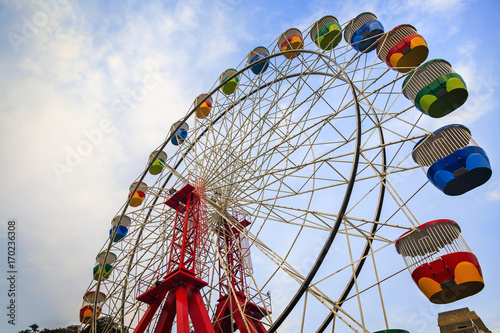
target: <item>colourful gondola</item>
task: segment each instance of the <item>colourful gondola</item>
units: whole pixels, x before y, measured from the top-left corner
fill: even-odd
[[[481,291],[484,285],[481,268],[477,259],[466,243],[461,234],[461,230],[457,223],[451,220],[443,219],[431,221],[419,226],[413,230],[402,235],[396,242],[397,252],[402,255],[414,281],[427,298],[434,304],[448,304],[475,294]]]
[[[153,162],[150,167],[149,169],[149,173],[153,175],[158,175],[163,169],[166,163],[167,155],[165,152],[161,151],[158,153],[156,150],[150,154],[148,162],[149,163]],[[159,155],[155,158],[153,158],[157,155]]]
[[[117,230],[115,235],[112,240],[114,242],[118,242],[128,234],[128,229],[131,223],[131,219],[127,216],[123,216],[120,220],[120,216],[115,216],[117,217],[114,217],[111,223],[111,228],[109,232],[109,234],[110,240],[116,228]]]
[[[98,280],[102,270],[102,279],[105,280],[109,278],[113,269],[113,263],[116,261],[117,257],[114,253],[110,252],[101,252],[96,257],[96,263],[93,270],[93,276],[94,280]],[[107,258],[106,260],[106,254],[108,253]]]
[[[221,89],[224,94],[227,95],[232,95],[235,91],[238,85],[240,80],[238,76],[233,76],[238,72],[234,69],[228,69],[222,73],[219,78],[219,83],[224,84]]]
[[[278,47],[281,52],[295,50],[303,49],[304,44],[303,42],[303,38],[302,34],[300,30],[295,28],[291,28],[286,31],[282,33],[278,40]],[[292,59],[298,56],[300,54],[297,52],[288,53],[283,55],[288,59]]]
[[[404,24],[396,27],[382,37],[377,44],[377,52],[379,59],[386,62],[389,67],[402,73],[406,73],[418,66],[427,58],[429,51],[426,41],[417,31],[414,27],[408,24]]]
[[[132,197],[129,204],[132,207],[136,207],[140,206],[145,199],[145,195],[148,187],[146,183],[142,182],[141,181],[138,185],[138,182],[133,182],[129,188],[129,198]]]
[[[259,46],[250,52],[247,58],[247,62],[249,66],[250,65],[259,61],[260,60],[269,56],[269,52],[266,47]],[[250,68],[253,73],[257,75],[265,72],[269,66],[269,61],[264,61],[257,64],[256,64]]]
[[[450,63],[442,59],[434,59],[425,63],[407,77],[403,83],[403,92],[404,96],[414,103],[415,107],[423,113],[435,118],[440,118],[452,112],[464,104],[468,97],[468,92],[465,82],[461,76],[453,70]]]
[[[358,52],[365,52],[367,53],[375,50],[378,41],[384,32],[384,28],[373,13],[365,12],[359,15],[348,23],[344,30],[344,39],[349,44]]]
[[[187,138],[188,134],[189,127],[187,123],[183,123],[182,121],[178,121],[172,125],[170,131],[173,132],[176,130],[176,132],[173,136],[171,140],[171,143],[176,146],[183,143]],[[179,126],[177,130],[175,129]]]
[[[195,98],[194,102],[195,110],[195,114],[198,119],[203,119],[207,117],[209,115],[212,108],[213,102],[212,97],[210,97],[206,98],[208,94],[200,94],[199,96]]]
[[[95,316],[96,320],[100,316],[102,304],[107,296],[104,293],[100,292],[96,295],[95,291],[90,291],[85,294],[83,298],[83,303],[79,314],[80,322],[84,324],[89,323],[92,319],[94,312],[94,304],[97,297],[97,306]]]
[[[325,16],[314,23],[310,31],[310,36],[312,41],[321,49],[326,51],[331,50],[339,44],[342,38],[342,29],[337,19],[333,16]]]
[[[424,168],[428,178],[432,184],[448,195],[461,195],[485,183],[491,176],[492,172],[489,160],[484,150],[474,141],[468,128],[462,125],[451,125],[445,126],[428,135],[417,143],[413,151],[412,156],[415,162]]]

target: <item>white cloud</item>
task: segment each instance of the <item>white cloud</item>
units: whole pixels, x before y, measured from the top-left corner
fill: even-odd
[[[94,17],[76,4],[64,6],[25,44],[20,45],[19,55],[7,66],[1,65],[2,76],[12,78],[1,83],[0,146],[4,158],[2,184],[11,190],[0,194],[2,202],[2,219],[13,217],[19,220],[21,278],[22,295],[38,295],[24,304],[19,315],[20,329],[34,322],[46,327],[57,327],[74,323],[83,293],[90,280],[95,256],[106,239],[110,221],[126,198],[128,186],[142,170],[150,152],[164,139],[172,123],[184,115],[197,95],[210,87],[224,68],[223,62],[213,69],[213,64],[237,51],[235,39],[230,35],[243,28],[227,29],[223,20],[199,20],[206,7],[197,1],[178,2],[171,13],[162,8],[162,2],[153,2],[140,8],[124,7],[125,26],[100,32],[92,24],[107,21],[105,16]],[[122,114],[113,109],[113,102],[131,96],[136,96],[132,107]],[[29,17],[41,10],[36,2],[26,2],[18,15]],[[105,133],[99,128],[103,118],[111,121],[115,131]],[[22,26],[15,25],[9,30],[21,33]],[[54,165],[67,167],[58,175]],[[160,73],[158,81],[151,79],[151,73]],[[46,311],[39,311],[48,303],[53,305]],[[146,95],[140,97],[146,80]],[[17,4],[12,13],[21,9]]]
[[[491,201],[496,201],[500,200],[500,183],[498,182],[490,185],[489,187],[494,187],[494,188],[486,193],[486,200]]]

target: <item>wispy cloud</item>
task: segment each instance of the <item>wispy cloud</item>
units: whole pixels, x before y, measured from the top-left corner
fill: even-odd
[[[493,187],[493,189],[487,192],[486,195],[486,200],[491,201],[499,201],[500,199],[500,183],[496,182],[498,183],[491,184],[490,187]]]
[[[23,267],[20,284],[23,294],[38,296],[29,302],[24,302],[19,318],[22,325],[26,326],[34,321],[46,327],[57,327],[74,323],[83,293],[90,280],[95,255],[105,241],[110,221],[126,198],[128,186],[142,170],[150,152],[163,140],[171,124],[187,112],[195,96],[211,86],[218,76],[212,67],[213,63],[237,50],[235,42],[223,21],[200,21],[203,8],[199,1],[177,2],[173,8],[165,9],[161,2],[152,2],[139,7],[123,7],[123,26],[100,28],[93,24],[107,21],[105,12],[94,12],[89,8],[71,1],[59,6],[58,12],[44,24],[29,21],[38,13],[45,13],[38,2],[6,3],[11,15],[17,18],[7,30],[24,38],[18,49],[4,49],[2,56],[12,59],[9,66],[1,65],[2,75],[11,79],[1,81],[2,97],[0,104],[0,146],[3,153],[4,164],[2,182],[6,188],[19,190],[1,194],[3,219],[18,217],[20,228],[20,263]],[[23,23],[34,25],[38,32],[23,37]],[[217,39],[209,39],[201,31],[219,34]],[[46,313],[38,310],[49,303],[53,305]],[[125,104],[125,109],[117,110],[117,103]],[[33,275],[39,277],[36,284],[32,280]],[[58,313],[57,318],[48,313]]]

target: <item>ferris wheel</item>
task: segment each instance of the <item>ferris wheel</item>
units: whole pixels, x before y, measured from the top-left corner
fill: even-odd
[[[385,300],[392,278],[413,279],[426,298],[439,305],[477,294],[484,286],[479,262],[461,235],[460,222],[443,219],[423,222],[409,204],[425,186],[434,186],[441,195],[460,195],[488,181],[492,171],[486,153],[473,139],[470,129],[456,123],[440,128],[424,128],[422,119],[444,117],[465,103],[468,95],[465,83],[445,59],[426,60],[429,51],[427,43],[412,25],[404,24],[386,32],[373,13],[363,13],[343,24],[332,16],[325,16],[303,31],[293,28],[282,33],[270,46],[254,48],[239,65],[225,71],[209,91],[198,96],[184,118],[173,124],[165,141],[144,162],[144,170],[130,187],[129,196],[112,221],[108,238],[96,258],[92,280],[84,296],[80,312],[81,330],[96,330],[98,317],[106,317],[104,332],[155,332],[175,330],[179,332],[322,332],[327,328],[344,332],[407,332],[393,329]]]

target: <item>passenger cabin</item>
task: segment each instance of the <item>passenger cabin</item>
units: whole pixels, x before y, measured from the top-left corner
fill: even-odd
[[[194,102],[195,110],[195,114],[198,119],[203,119],[207,117],[212,109],[213,101],[211,96],[210,95],[207,99],[208,94],[200,94],[199,96],[195,98]]]
[[[96,257],[96,263],[93,270],[93,276],[94,280],[98,280],[102,270],[102,280],[107,280],[111,274],[113,267],[113,263],[116,261],[117,257],[114,253],[105,251],[100,253]],[[106,257],[107,254],[107,259]]]
[[[269,66],[269,62],[268,60],[260,62],[258,61],[265,58],[269,56],[269,52],[266,47],[260,46],[250,52],[247,58],[247,65],[251,65],[255,63],[250,69],[254,74],[258,75],[265,72]]]
[[[124,215],[120,220],[120,216],[118,216],[114,217],[111,223],[111,228],[109,232],[110,240],[115,230],[116,228],[117,230],[115,235],[112,239],[113,242],[118,242],[128,234],[128,229],[131,223],[131,219],[127,216]]]
[[[178,121],[172,125],[170,130],[172,134],[175,130],[175,133],[171,139],[171,143],[176,146],[183,143],[186,139],[188,135],[188,132],[189,128],[188,124],[181,121]]]
[[[384,28],[373,13],[365,12],[360,14],[349,22],[344,30],[344,38],[347,43],[353,47],[356,51],[368,53],[376,49],[378,41],[384,32]]]
[[[129,204],[132,207],[136,207],[140,206],[145,199],[145,195],[148,187],[146,183],[142,182],[133,182],[129,188],[129,198],[131,197]]]
[[[303,49],[304,46],[302,33],[299,29],[291,28],[286,31],[280,35],[277,46],[282,53],[286,51]],[[300,54],[297,52],[288,53],[283,55],[288,59],[293,59]]]
[[[395,243],[397,252],[402,255],[414,281],[422,292],[434,304],[448,304],[475,294],[483,289],[484,283],[480,266],[476,257],[471,251],[461,234],[461,230],[457,223],[451,220],[441,219],[428,222],[402,235]]]
[[[428,55],[429,51],[426,41],[417,31],[414,27],[408,24],[404,24],[396,27],[384,35],[379,41],[377,45],[377,52],[379,59],[385,62],[391,68],[401,73],[406,73],[418,66],[425,61]]]
[[[220,84],[224,84],[221,89],[224,94],[227,95],[232,95],[235,91],[238,85],[240,80],[238,76],[233,76],[238,73],[237,72],[236,70],[231,68],[225,71],[220,75],[219,80]]]
[[[310,36],[312,41],[321,49],[326,51],[331,50],[339,44],[342,38],[342,29],[337,19],[333,16],[328,15],[322,18],[314,23],[310,31]]]
[[[484,149],[478,146],[472,137],[469,129],[462,125],[455,124],[442,127],[419,141],[414,148],[412,155],[414,161],[424,169],[430,182],[439,189],[446,194],[454,196],[463,194],[485,183],[491,176],[492,172],[489,160]]]
[[[95,291],[88,291],[83,297],[83,303],[79,315],[81,323],[86,324],[90,323],[94,314],[94,304],[97,297],[97,304],[95,316],[96,320],[100,316],[102,304],[107,296],[104,293],[100,292],[97,295]]]
[[[149,173],[153,175],[157,175],[162,172],[163,169],[166,163],[167,155],[166,153],[162,151],[159,152],[156,150],[150,154],[148,164],[152,164],[149,168]]]
[[[410,73],[403,83],[403,93],[406,98],[413,102],[416,108],[423,113],[434,118],[440,118],[452,112],[464,104],[468,97],[468,92],[465,82],[461,76],[453,70],[450,63],[442,59],[435,59],[427,62],[417,68],[414,72]]]

